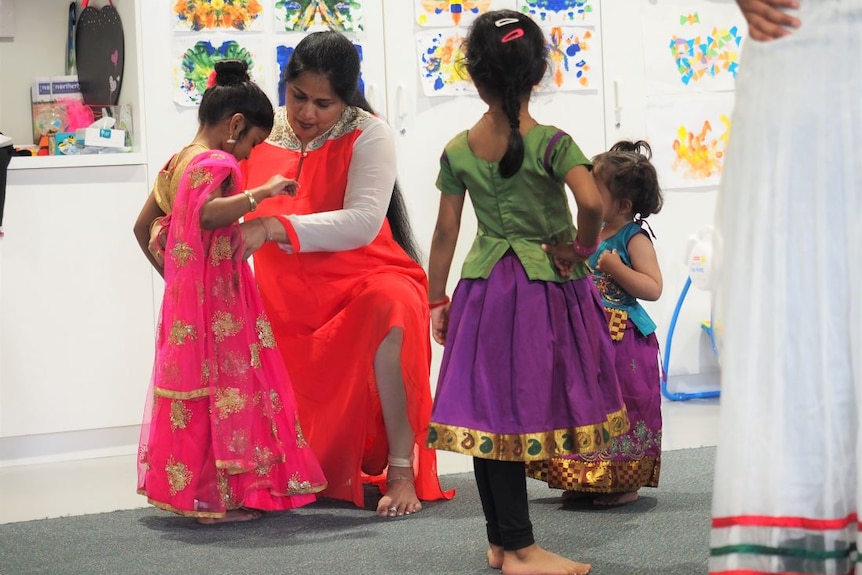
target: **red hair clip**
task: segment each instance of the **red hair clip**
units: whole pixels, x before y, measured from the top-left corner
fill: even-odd
[[[217,78],[217,74],[214,68],[210,73],[207,80],[206,87],[207,89],[212,87],[216,85]]]
[[[501,39],[501,43],[506,43],[515,40],[524,36],[524,30],[521,28],[517,28],[504,35]]]

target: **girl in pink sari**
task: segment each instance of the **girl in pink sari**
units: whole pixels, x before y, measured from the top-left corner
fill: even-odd
[[[309,504],[326,485],[323,474],[300,429],[293,392],[250,268],[243,256],[243,243],[237,220],[271,196],[295,192],[296,183],[278,175],[254,190],[245,190],[238,162],[267,137],[272,127],[273,113],[268,98],[249,80],[245,63],[228,61],[217,64],[215,83],[205,94],[199,112],[200,128],[193,142],[167,163],[139,220],[154,212],[152,204],[168,215],[154,219],[149,227],[160,226],[164,250],[149,254],[164,267],[165,290],[157,336],[154,374],[140,440],[138,489],[154,506],[208,523],[259,518],[261,510],[283,510]]]

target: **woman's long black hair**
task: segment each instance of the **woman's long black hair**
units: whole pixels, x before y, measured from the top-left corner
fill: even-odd
[[[374,115],[373,110],[365,97],[359,89],[360,61],[356,47],[342,34],[332,31],[312,33],[304,38],[296,47],[283,73],[278,86],[279,93],[283,93],[288,83],[294,80],[303,72],[313,72],[324,76],[329,80],[333,90],[347,105],[360,108]],[[403,196],[396,179],[386,216],[388,220],[395,240],[415,262],[421,263],[421,255],[415,240]]]

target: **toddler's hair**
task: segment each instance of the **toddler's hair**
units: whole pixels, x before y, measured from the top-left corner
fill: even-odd
[[[505,178],[513,176],[522,166],[524,155],[523,141],[520,132],[520,100],[531,93],[532,89],[544,78],[548,65],[548,51],[546,39],[540,27],[527,15],[511,10],[497,10],[487,12],[478,17],[471,26],[465,43],[466,69],[474,83],[484,96],[501,103],[509,122],[511,130],[508,148],[499,165],[500,173]]]
[[[634,218],[645,219],[650,215],[659,213],[662,207],[663,199],[656,170],[651,162],[652,152],[648,143],[641,140],[635,141],[623,140],[614,144],[609,151],[595,156],[593,160],[595,177],[606,185],[612,198],[616,200],[629,200],[632,205],[632,214]]]

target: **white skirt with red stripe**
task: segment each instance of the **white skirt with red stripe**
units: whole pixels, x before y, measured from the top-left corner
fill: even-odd
[[[714,491],[710,570],[713,575],[796,574],[862,574],[857,566],[860,440],[858,413],[862,399],[862,67],[862,0],[801,0],[801,27],[786,38],[762,44],[749,39],[743,48],[730,143],[717,211],[716,265],[720,286],[716,291],[715,316],[721,359],[721,419]]]

